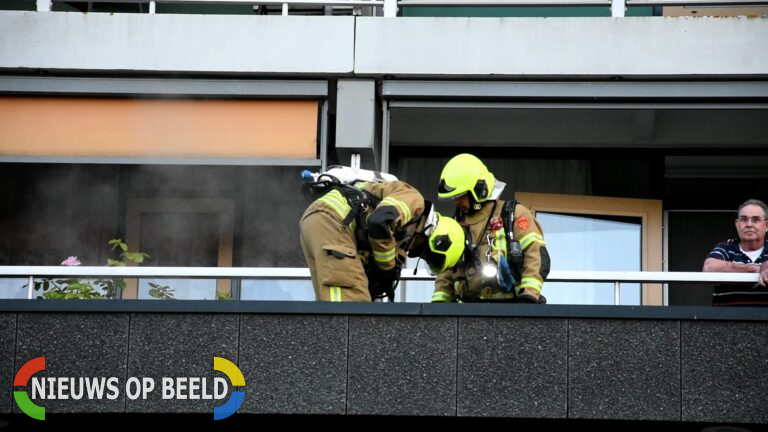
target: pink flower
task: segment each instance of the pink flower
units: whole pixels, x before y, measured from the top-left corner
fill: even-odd
[[[81,263],[76,256],[69,256],[67,259],[61,262],[61,265],[66,266],[79,266]]]

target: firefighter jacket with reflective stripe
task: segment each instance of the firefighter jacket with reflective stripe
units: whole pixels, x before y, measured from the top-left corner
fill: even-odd
[[[525,290],[540,292],[543,287],[543,282],[549,272],[549,258],[545,245],[542,228],[529,209],[519,204],[515,207],[513,227],[514,238],[519,242],[524,255],[522,273],[515,283],[515,292],[505,293],[493,277],[483,276],[482,268],[489,263],[488,257],[502,252],[506,253],[506,242],[504,228],[495,231],[491,230],[490,218],[500,216],[505,202],[501,200],[494,201],[489,200],[475,213],[466,215],[460,223],[469,229],[470,249],[477,245],[475,253],[465,253],[464,259],[456,266],[437,276],[432,301],[437,302],[450,302],[457,298],[463,301],[510,300]]]
[[[364,226],[358,228],[356,220],[347,227],[343,226],[343,221],[351,210],[350,204],[339,190],[333,190],[313,202],[304,213],[302,220],[314,212],[321,211],[334,215],[339,221],[340,231],[350,230],[353,235],[359,228],[367,239],[368,244],[364,245],[357,241],[358,252],[369,252],[363,255],[366,260],[373,259],[381,270],[389,270],[394,269],[398,255],[403,261],[407,251],[398,248],[398,244],[405,245],[410,244],[402,239],[411,238],[418,223],[409,223],[421,217],[425,206],[424,199],[420,192],[405,182],[399,181],[373,183],[361,182],[354,186],[371,194],[380,200],[376,208],[366,208],[362,219]]]

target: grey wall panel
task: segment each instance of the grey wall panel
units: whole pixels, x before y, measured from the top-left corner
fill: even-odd
[[[768,424],[768,334],[764,323],[685,321],[682,325],[682,421],[706,421]]]
[[[0,68],[31,68],[112,71],[156,71],[250,73],[351,73],[353,65],[354,17],[256,16],[170,14],[43,13],[7,11],[0,15],[0,31],[4,36],[0,41]]]
[[[431,76],[435,77],[466,76],[612,76],[702,76],[768,74],[768,56],[755,56],[768,50],[768,18],[687,18],[632,17],[620,18],[458,18],[384,19],[373,17],[357,17],[354,71],[358,74],[390,74],[398,76]]]
[[[675,421],[680,419],[680,338],[679,323],[674,321],[604,320],[574,319],[569,322],[569,361],[568,418],[647,420]]]
[[[566,418],[567,397],[567,319],[517,318],[461,318],[459,320],[458,358],[457,415],[462,416],[541,418]]]
[[[130,352],[128,358],[128,377],[148,377],[154,379],[155,388],[146,399],[126,400],[126,412],[167,413],[213,413],[214,407],[224,404],[226,398],[222,400],[209,399],[181,400],[176,398],[162,399],[162,378],[195,377],[206,378],[206,393],[210,395],[214,393],[214,377],[226,378],[225,374],[213,370],[214,357],[223,357],[238,366],[238,337],[239,315],[219,314],[139,314],[131,314],[130,331]],[[233,390],[232,383],[227,379],[228,392]],[[201,389],[196,394],[202,398],[203,389]]]
[[[348,338],[348,316],[292,315],[242,315],[241,321],[239,345],[240,366],[246,382],[246,397],[239,412],[248,413],[323,414],[344,414],[346,410],[347,352]]]
[[[18,325],[15,363],[20,367],[30,360],[41,356],[45,357],[45,370],[35,373],[33,377],[79,378],[83,377],[106,378],[115,377],[123,384],[126,379],[126,365],[128,345],[128,314],[83,314],[79,313],[67,314],[53,314],[19,313],[18,318]],[[26,387],[29,396],[35,404],[45,408],[46,415],[56,413],[115,413],[124,411],[125,401],[123,389],[117,386],[119,393],[113,401],[106,397],[111,392],[105,391],[105,397],[89,399],[85,393],[79,400],[71,399],[32,399],[32,380]],[[14,404],[13,411],[19,413],[19,408]],[[78,390],[82,387],[77,383]]]
[[[383,316],[351,316],[350,321],[348,395],[348,414],[418,416],[443,416],[456,414],[456,346],[457,318],[432,318]]]
[[[693,17],[559,18],[428,18],[384,19],[380,17],[191,15],[187,14],[113,14],[45,13],[6,10],[0,17],[0,29],[5,36],[0,42],[0,68],[116,71],[153,71],[305,74],[340,74],[450,77],[463,76],[679,76],[700,77],[768,75],[768,57],[754,54],[768,50],[767,17],[706,18]]]
[[[336,127],[336,148],[372,149],[374,145],[376,98],[376,85],[374,80],[339,80],[337,88]]]
[[[16,344],[16,328],[17,314],[13,313],[0,313],[0,348],[0,383],[0,413],[10,413],[15,403],[13,400],[13,382],[16,373],[21,364],[17,367],[14,363],[15,348]]]

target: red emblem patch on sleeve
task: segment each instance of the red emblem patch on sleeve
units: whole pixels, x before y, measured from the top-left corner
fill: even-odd
[[[524,231],[528,229],[529,223],[527,217],[521,217],[516,220],[516,225],[517,223],[518,228]]]

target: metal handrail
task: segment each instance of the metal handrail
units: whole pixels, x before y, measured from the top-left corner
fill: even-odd
[[[386,10],[385,2],[393,5],[389,7],[394,9],[392,17],[396,14],[396,0],[255,0],[257,1],[249,0],[91,0],[92,3],[106,2],[113,3],[149,3],[149,13],[154,15],[157,3],[167,4],[242,4],[258,6],[275,5],[281,5],[282,9],[282,15],[288,15],[289,6],[351,6],[382,7]],[[72,0],[37,0],[37,5],[38,11],[49,11],[51,2],[63,2]]]
[[[29,279],[28,290],[28,299],[34,298],[33,293],[34,279],[42,277],[75,277],[79,278],[98,277],[165,278],[175,278],[194,279],[198,278],[219,279],[226,278],[249,279],[267,279],[310,280],[309,268],[299,267],[118,267],[84,266],[69,267],[63,266],[0,266],[0,277],[23,277]],[[610,271],[552,271],[547,278],[547,282],[614,282],[614,298],[618,299],[621,283],[720,283],[725,282],[740,283],[756,283],[759,276],[755,273],[723,273],[675,272]],[[423,270],[405,269],[402,273],[402,280],[431,280],[435,278]]]
[[[0,266],[0,277],[17,277],[21,276],[48,277],[142,277],[165,278],[195,278],[292,279],[310,279],[309,269],[305,267],[118,267],[96,266]],[[555,271],[551,272],[547,278],[547,282],[616,282],[628,283],[709,282],[756,282],[758,274],[754,273],[725,273],[677,272],[613,271]],[[403,269],[402,280],[433,280],[433,276],[423,269],[417,269],[415,276],[412,269]]]
[[[238,4],[261,5],[280,5],[284,4],[299,6],[315,5],[332,6],[382,6],[390,0],[90,0],[91,3],[123,3],[130,4],[141,3],[180,4]],[[611,4],[612,0],[394,0],[400,6],[433,6],[437,7],[458,6],[486,7],[491,6],[522,6],[555,5],[569,6],[582,5],[600,5]],[[649,5],[723,5],[768,4],[768,0],[626,0],[626,4]],[[54,3],[59,2],[69,2],[73,0],[42,0]]]
[[[399,7],[419,6],[424,7],[450,7],[454,6],[473,7],[504,6],[610,6],[613,17],[623,17],[625,6],[742,6],[768,5],[768,0],[91,0],[92,3],[106,2],[113,3],[149,3],[149,14],[155,14],[156,3],[169,4],[245,4],[257,6],[282,5],[282,15],[288,15],[289,6],[306,6],[310,5],[325,6],[364,6],[382,8],[384,17],[395,17]],[[70,0],[37,0],[37,11],[50,11],[50,3]]]
[[[164,4],[197,4],[201,3],[206,4],[237,4],[260,5],[279,5],[283,4],[296,5],[303,5],[344,6],[342,5],[359,6],[382,6],[386,0],[88,0],[93,3],[124,3],[129,4],[154,2]],[[46,0],[52,2],[70,2],[73,0]]]
[[[698,6],[702,7],[717,6],[768,5],[768,2],[764,0],[625,0],[628,6]]]
[[[612,0],[476,0],[398,0],[398,6],[418,6],[441,7],[451,7],[456,6],[467,7],[510,6],[574,6],[597,5],[610,5]]]

